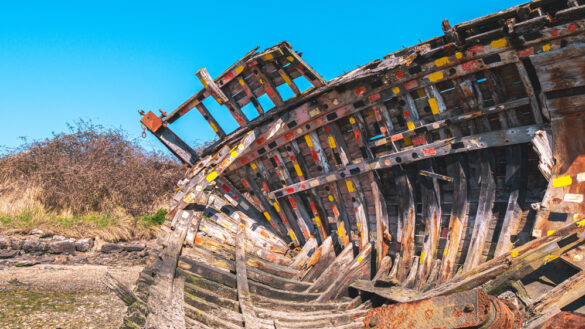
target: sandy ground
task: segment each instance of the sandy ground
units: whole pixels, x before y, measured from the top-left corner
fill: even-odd
[[[0,267],[0,328],[116,328],[120,326],[126,308],[122,301],[114,294],[109,291],[102,282],[102,278],[108,272],[131,288],[143,267],[139,266],[127,267],[114,267],[94,265],[44,265],[27,267]]]

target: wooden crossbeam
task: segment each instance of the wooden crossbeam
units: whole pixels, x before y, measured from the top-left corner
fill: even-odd
[[[272,191],[270,195],[280,197],[295,193],[336,181],[349,178],[369,171],[388,168],[398,165],[411,163],[419,161],[423,159],[452,154],[508,145],[520,144],[530,142],[535,132],[542,127],[538,125],[530,125],[505,130],[493,131],[472,136],[457,138],[453,138],[428,144],[383,156],[371,161],[367,161],[342,167],[334,171],[330,174],[320,176],[284,187],[278,190]]]
[[[210,113],[206,106],[202,103],[198,103],[195,106],[203,117],[208,123],[212,129],[217,134],[219,138],[223,138],[227,136],[224,130]]]
[[[313,86],[318,87],[325,85],[326,81],[314,70],[301,58],[299,54],[294,51],[289,45],[285,44],[283,48],[285,49],[288,56],[290,56],[289,61],[294,64],[294,62],[298,63],[297,67],[301,73]]]
[[[249,121],[239,106],[229,95],[224,93],[221,89],[211,77],[204,67],[196,72],[197,77],[199,78],[203,85],[205,89],[209,90],[210,94],[221,105],[225,105],[228,109],[230,113],[234,118],[240,126],[246,125]]]

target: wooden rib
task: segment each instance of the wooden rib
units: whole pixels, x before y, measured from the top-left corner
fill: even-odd
[[[421,288],[423,283],[427,282],[433,262],[436,258],[441,222],[441,211],[440,188],[436,178],[421,178],[420,181],[421,192],[422,212],[425,223],[424,241],[422,250],[419,259],[420,264],[418,270],[417,278],[418,288]],[[428,171],[434,171],[431,160],[426,160],[419,163],[419,168]]]
[[[337,274],[340,268],[344,266],[354,259],[353,255],[353,244],[350,244],[343,249],[343,250],[335,259],[321,274],[306,291],[306,292],[311,293],[317,292],[318,293],[324,292],[329,286],[332,282],[331,278]]]
[[[523,62],[520,61],[515,64],[517,69],[525,90],[530,100],[531,109],[532,111],[535,123],[539,124],[543,122],[543,120],[540,106],[531,82]]]
[[[317,246],[318,246],[317,241],[313,236],[312,238],[307,241],[301,250],[295,257],[289,267],[297,270],[306,263],[307,259],[310,257],[309,254],[312,254]]]
[[[370,273],[370,266],[372,245],[368,243],[352,261],[337,272],[335,277],[331,279],[331,284],[328,289],[323,292],[316,300],[316,302],[323,302],[335,298],[353,282],[356,280],[364,278],[369,279]]]
[[[441,268],[440,281],[444,282],[452,277],[456,269],[456,263],[458,251],[463,237],[464,229],[467,225],[469,208],[468,197],[468,187],[466,173],[463,166],[465,162],[462,157],[458,155],[455,158],[448,160],[447,169],[450,176],[454,177],[453,188],[453,204],[449,222],[449,230],[448,237],[443,254]]]
[[[284,69],[281,68],[277,70],[279,74],[285,82],[291,89],[296,96],[300,95],[301,93],[299,89],[288,74],[286,72]]]
[[[249,217],[258,219],[263,218],[262,213],[257,209],[255,205],[249,203],[239,190],[225,177],[220,177],[217,179],[218,191],[221,193],[238,209],[244,213]],[[261,224],[264,225],[269,226],[269,222],[265,222]]]
[[[399,281],[405,280],[411,268],[412,260],[414,256],[415,246],[414,240],[415,230],[416,213],[415,202],[412,184],[411,184],[406,172],[401,167],[394,167],[393,172],[397,186],[397,190],[401,197],[399,201],[399,232],[397,238],[400,242],[401,246],[400,263],[397,272],[397,277]]]
[[[289,217],[291,219],[294,217],[291,215],[288,216],[282,203],[279,199],[274,199],[272,205],[274,209],[278,214],[282,222],[286,228],[288,234],[292,240],[296,244],[294,245],[300,246],[304,243],[304,239],[300,240],[302,238],[302,234],[298,231],[295,233],[289,221]],[[250,168],[262,177],[261,183],[265,192],[265,193],[269,193],[271,188],[269,185],[270,180],[269,177],[269,173],[261,160],[250,162]]]
[[[313,224],[317,227],[317,231],[320,235],[320,241],[323,241],[329,234],[329,228],[327,224],[322,221],[327,219],[321,199],[317,194],[315,190],[311,188],[306,195],[312,215]],[[296,173],[300,180],[311,177],[311,176],[304,158],[300,150],[297,140],[292,140],[289,145],[290,149],[287,146],[288,153]]]
[[[483,258],[483,252],[491,222],[493,222],[492,210],[495,200],[495,192],[496,186],[493,171],[493,155],[486,151],[481,151],[480,175],[481,183],[480,194],[477,213],[476,213],[473,231],[469,248],[463,267],[463,272],[467,272],[480,264]]]
[[[222,139],[227,136],[226,135],[225,131],[223,129],[212,115],[204,104],[200,102],[197,102],[195,106],[203,117],[207,122],[212,129],[218,136],[221,140]]]
[[[210,93],[220,105],[225,105],[228,109],[230,113],[241,127],[245,125],[250,122],[249,121],[237,103],[232,100],[230,96],[224,93],[211,77],[204,67],[196,72],[197,77],[199,78],[204,86]]]
[[[349,221],[344,207],[336,201],[341,200],[336,183],[331,184],[326,184],[325,188],[328,193],[328,200],[331,205],[331,209],[337,225],[338,232],[338,237],[342,240],[341,243],[345,247],[350,242],[349,229]],[[304,136],[305,142],[311,153],[312,158],[317,164],[321,172],[326,173],[330,172],[330,166],[322,146],[321,146],[317,129]]]
[[[335,253],[333,239],[333,235],[329,235],[323,242],[319,247],[321,255],[317,262],[306,274],[302,276],[302,281],[312,281],[316,278],[334,261],[336,256]]]
[[[264,211],[263,214],[266,219],[283,238],[287,237],[288,233],[278,214],[275,211],[273,207],[268,199],[268,194],[256,184],[256,179],[251,175],[250,171],[253,170],[249,167],[244,168],[244,172],[242,180],[245,180],[249,187],[254,193],[261,203]],[[258,179],[262,182],[263,180]]]
[[[388,243],[391,241],[391,236],[389,230],[388,217],[386,205],[386,202],[379,188],[379,182],[376,178],[375,175],[370,173],[371,184],[374,201],[376,220],[376,268],[379,269],[382,267],[382,260],[387,257],[389,247]],[[391,259],[389,258],[391,265]]]
[[[263,87],[265,92],[270,99],[276,107],[283,105],[284,103],[282,98],[275,86],[273,82],[263,71],[260,64],[257,64],[255,67],[254,72]]]
[[[412,262],[412,266],[410,267],[410,271],[408,275],[404,281],[402,282],[401,286],[405,288],[413,288],[416,283],[416,276],[417,274],[420,261],[419,260],[419,256],[415,256],[408,262]]]
[[[356,225],[358,229],[360,238],[360,249],[365,247],[369,242],[369,230],[366,211],[366,206],[364,194],[359,180],[356,176],[345,180],[346,189],[352,197],[354,213],[356,221]],[[337,124],[332,124],[328,126],[329,130],[330,149],[334,153],[334,157],[338,166],[346,166],[351,162],[350,153]]]
[[[300,66],[299,68],[302,74],[309,82],[313,84],[313,86],[318,87],[325,85],[326,81],[314,70],[301,58],[299,54],[298,54],[288,45],[284,45],[284,48],[288,54],[293,57],[293,63],[296,61]]]
[[[258,100],[256,96],[252,91],[247,83],[242,76],[238,76],[238,83],[241,85],[249,99],[256,109],[259,115],[260,115],[264,114],[264,110]]]
[[[512,236],[515,236],[519,227],[522,216],[522,210],[521,206],[524,201],[526,178],[526,169],[523,148],[520,144],[506,148],[506,185],[510,187],[511,191],[509,197],[507,208],[502,225],[495,252],[494,258],[508,252],[513,248]]]
[[[308,240],[312,235],[313,229],[309,227],[309,223],[312,226],[308,213],[302,201],[298,195],[293,195],[286,198],[296,217],[296,222],[300,229],[305,239]],[[292,179],[279,151],[277,150],[269,153],[270,159],[274,166],[277,173],[284,185],[292,183]]]

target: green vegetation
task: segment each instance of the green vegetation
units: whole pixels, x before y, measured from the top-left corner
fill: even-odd
[[[163,224],[166,218],[165,216],[167,215],[168,211],[165,209],[159,209],[154,213],[145,215],[141,217],[141,220],[144,225],[150,226],[155,225],[159,225]]]

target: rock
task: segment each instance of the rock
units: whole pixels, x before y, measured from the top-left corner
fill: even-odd
[[[2,237],[0,237],[0,249],[8,249],[10,246],[10,240],[6,238]]]
[[[18,239],[11,239],[10,241],[11,249],[14,250],[20,250],[22,245],[23,241]]]
[[[28,267],[33,266],[39,264],[39,262],[35,260],[25,260],[23,261],[18,262],[13,266],[18,267]]]
[[[73,239],[68,239],[70,240],[53,241],[48,244],[50,254],[51,253],[56,254],[67,253],[71,254],[75,252],[75,240]]]
[[[102,245],[101,252],[106,253],[116,253],[121,251],[122,249],[118,244],[114,243],[104,243],[106,244]]]
[[[24,250],[26,252],[30,252],[37,251],[40,243],[40,241],[36,240],[25,240],[22,244],[22,250]]]
[[[133,243],[129,243],[124,246],[124,250],[130,252],[136,252],[144,250],[146,246],[144,243],[134,242]]]
[[[0,259],[6,259],[16,257],[19,253],[19,251],[17,250],[11,250],[9,251],[8,251],[0,253]]]
[[[35,249],[35,251],[40,252],[46,252],[48,249],[48,242],[46,241],[42,241],[41,239]]]
[[[83,238],[85,239],[80,239],[76,241],[75,246],[76,250],[82,252],[86,252],[90,250],[93,246],[93,239],[89,238]]]
[[[58,241],[62,241],[67,239],[63,236],[59,235],[54,235],[52,238],[52,240]]]
[[[43,231],[39,229],[33,229],[30,233],[30,235],[41,236],[45,235],[44,234],[44,231]]]

